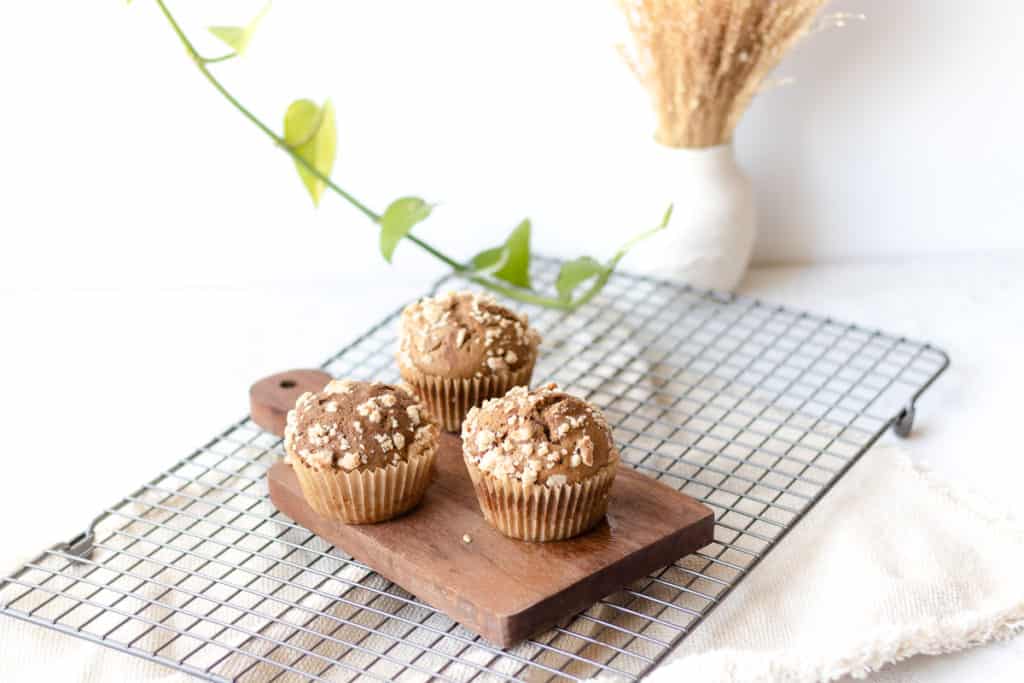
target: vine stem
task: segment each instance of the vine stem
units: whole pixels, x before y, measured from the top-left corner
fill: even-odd
[[[235,52],[229,53],[215,57],[209,58],[201,58],[202,64],[209,64],[222,62],[227,61],[236,57],[238,55]]]
[[[504,286],[476,275],[467,275],[468,279],[475,283],[479,284],[507,297],[526,303],[530,303],[549,308],[570,311],[578,307],[576,302],[563,300],[536,294],[529,291]]]
[[[295,160],[320,180],[333,191],[347,201],[374,223],[380,223],[381,215],[376,213],[321,172],[292,149],[284,140],[258,118],[224,87],[208,68],[208,64],[223,61],[228,57],[204,58],[199,54],[172,14],[163,0],[156,0],[157,5],[202,75],[230,104]],[[467,267],[415,236],[410,234],[405,237],[433,256],[458,272],[466,272]]]
[[[157,5],[197,68],[211,85],[238,111],[277,145],[288,153],[292,158],[373,222],[379,224],[382,217],[339,186],[300,155],[281,137],[257,117],[226,89],[208,68],[209,64],[225,61],[235,54],[211,58],[202,57],[169,10],[164,0],[156,0]],[[404,237],[431,255],[474,282],[508,297],[519,301],[562,310],[572,310],[593,298],[608,279],[610,272],[604,273],[598,277],[591,289],[576,301],[566,301],[515,288],[504,286],[475,274],[471,268],[459,262],[416,236],[409,233]]]

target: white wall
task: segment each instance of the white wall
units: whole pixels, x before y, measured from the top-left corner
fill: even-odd
[[[1024,247],[1024,173],[1021,169],[1021,152],[1024,147],[1024,45],[1019,38],[1024,5],[1008,0],[965,3],[949,0],[876,0],[835,3],[831,6],[864,12],[868,21],[814,37],[780,68],[798,80],[792,87],[761,97],[738,135],[744,161],[756,179],[765,232],[758,254],[763,261],[891,259],[921,253],[990,250]]]
[[[443,203],[422,233],[462,257],[497,240],[523,216],[534,217],[536,248],[550,253],[606,255],[627,234],[653,223],[663,208],[644,193],[644,170],[637,162],[651,132],[648,104],[612,48],[622,26],[608,4],[592,0],[501,2],[288,0],[273,7],[247,59],[220,67],[224,82],[276,127],[287,103],[296,97],[333,98],[339,110],[340,156],[334,177],[379,209],[394,197],[413,192]],[[288,161],[221,100],[190,65],[151,2],[4,3],[0,11],[0,118],[6,137],[0,156],[0,287],[236,285],[254,280],[332,279],[343,269],[389,274],[375,253],[376,234],[356,213],[331,197],[314,212]],[[783,64],[779,74],[796,76],[796,84],[761,95],[738,133],[739,154],[757,185],[764,229],[757,256],[762,261],[893,259],[928,253],[1024,248],[1020,157],[1024,103],[1020,80],[1024,49],[1017,37],[1024,7],[1009,0],[965,4],[951,0],[845,1],[832,8],[863,11],[869,21],[814,36]],[[169,0],[209,53],[220,50],[201,28],[210,23],[239,23],[258,10],[261,0],[202,3]],[[441,271],[404,244],[397,255],[404,273]]]

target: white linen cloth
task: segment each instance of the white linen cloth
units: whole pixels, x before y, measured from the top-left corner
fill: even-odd
[[[889,447],[870,451],[800,524],[650,677],[651,683],[684,680],[711,683],[739,681],[826,681],[848,676],[861,677],[890,663],[918,654],[936,655],[1010,637],[1024,628],[1024,531],[981,499],[939,481],[900,450]]]
[[[1024,532],[977,499],[938,482],[897,449],[880,448],[867,455],[681,646],[649,681],[815,681],[862,675],[891,662],[917,654],[939,654],[1014,635],[1024,624]],[[0,681],[186,681],[186,674],[74,638],[5,617],[0,619]],[[277,672],[267,666],[266,679]]]

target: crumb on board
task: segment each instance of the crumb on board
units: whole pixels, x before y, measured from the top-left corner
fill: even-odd
[[[472,537],[468,534],[464,534],[462,538],[463,543],[468,544],[472,542]]]

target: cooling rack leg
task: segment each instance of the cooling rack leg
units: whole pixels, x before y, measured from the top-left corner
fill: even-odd
[[[69,555],[81,558],[85,558],[89,556],[93,548],[95,540],[95,528],[108,514],[104,513],[94,519],[86,530],[66,542],[59,543],[52,547],[55,550],[59,550]]]
[[[83,558],[89,555],[93,547],[94,535],[90,529],[76,536],[69,541],[55,545],[54,549],[58,549],[70,555]]]
[[[912,430],[915,414],[915,405],[911,403],[904,407],[894,421],[893,428],[896,434],[901,437],[905,438],[909,436]]]

